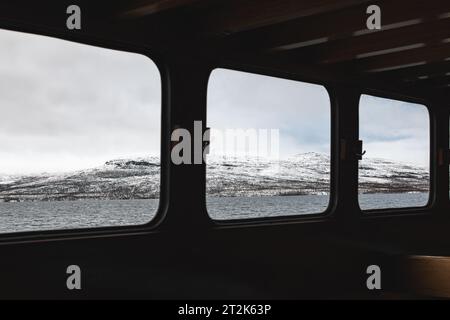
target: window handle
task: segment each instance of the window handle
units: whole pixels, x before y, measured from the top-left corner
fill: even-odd
[[[355,143],[355,148],[354,146],[355,153],[355,157],[356,155],[357,160],[362,160],[362,158],[366,153],[365,149],[364,151],[363,148],[363,141],[361,140],[357,140]]]
[[[354,160],[355,158],[358,160],[362,160],[362,158],[366,153],[365,149],[363,152],[363,141],[359,140],[354,141],[350,141],[343,139],[342,138],[340,145],[340,156],[341,160]]]
[[[203,150],[202,150],[204,154],[209,154],[210,152],[210,147],[211,129],[208,127],[206,127],[204,132],[203,135],[204,138],[203,143]]]
[[[357,153],[356,155],[360,161],[361,159],[362,161],[362,157],[366,154],[366,150],[365,150],[361,153]]]

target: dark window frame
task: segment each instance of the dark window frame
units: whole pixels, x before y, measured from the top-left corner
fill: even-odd
[[[127,235],[146,234],[150,232],[155,232],[155,228],[161,223],[168,211],[168,179],[170,160],[163,156],[169,147],[170,133],[166,132],[169,126],[167,125],[169,114],[169,73],[166,60],[163,54],[143,46],[126,44],[120,41],[113,41],[100,39],[91,36],[74,33],[51,30],[8,23],[0,23],[0,29],[9,31],[13,31],[48,37],[92,46],[100,48],[108,49],[137,54],[145,56],[153,62],[159,71],[161,82],[160,142],[160,196],[158,206],[154,216],[148,223],[138,225],[120,226],[111,226],[88,228],[84,228],[24,231],[0,234],[0,243],[30,242],[61,239],[71,239],[101,237],[120,235]]]
[[[150,49],[146,46],[132,45],[117,41],[103,40],[78,33],[59,31],[7,23],[0,23],[2,29],[52,37],[75,42],[104,48],[141,54],[151,59],[159,69],[161,80],[161,170],[159,206],[154,217],[149,223],[142,225],[39,231],[31,231],[0,234],[0,244],[6,244],[63,240],[145,235],[163,231],[158,226],[164,221],[169,213],[169,199],[171,195],[169,177],[171,164],[170,159],[170,126],[171,107],[170,54]],[[204,193],[198,195],[198,201],[203,203],[204,212],[193,215],[193,220],[198,219],[201,214],[205,216],[209,223],[203,226],[206,230],[209,226],[214,229],[259,226],[263,227],[292,226],[315,223],[325,224],[342,218],[344,212],[336,212],[340,202],[341,194],[346,190],[338,190],[338,168],[341,164],[339,157],[339,121],[338,112],[345,113],[345,106],[339,106],[339,90],[336,90],[340,83],[330,77],[323,77],[307,71],[305,73],[280,71],[275,67],[264,67],[242,63],[205,59],[203,62],[210,74],[215,68],[221,68],[251,73],[320,85],[327,90],[330,101],[330,193],[328,209],[323,213],[300,216],[273,217],[253,219],[228,220],[222,223],[210,218],[206,210],[206,181],[204,185]],[[435,114],[427,99],[412,97],[390,92],[372,89],[356,85],[350,86],[361,95],[366,94],[382,98],[393,99],[425,105],[429,113],[430,127],[430,194],[428,206],[418,208],[385,209],[369,211],[358,211],[352,221],[365,220],[374,218],[387,220],[393,218],[416,215],[430,215],[436,205],[436,165],[433,156],[437,153]],[[450,198],[445,205],[450,206]]]
[[[222,69],[242,72],[281,79],[318,85],[322,86],[326,90],[329,99],[330,117],[330,174],[330,189],[328,205],[324,211],[320,213],[303,214],[283,216],[278,216],[255,218],[232,219],[228,220],[213,220],[207,211],[206,198],[206,178],[204,187],[205,211],[206,215],[213,225],[220,227],[233,226],[246,226],[266,224],[276,224],[313,222],[317,222],[329,220],[335,214],[335,210],[337,203],[337,187],[336,182],[337,176],[336,169],[337,171],[336,159],[338,158],[337,133],[336,99],[334,97],[331,83],[326,82],[296,74],[272,70],[268,68],[238,64],[219,62],[209,69],[208,85],[213,71],[217,69]],[[206,104],[206,119],[208,108]]]
[[[423,105],[428,112],[429,134],[429,186],[429,196],[426,205],[419,207],[386,208],[380,209],[361,210],[359,203],[359,192],[358,195],[357,204],[361,215],[365,218],[388,218],[397,216],[414,215],[429,215],[431,210],[434,208],[436,200],[435,176],[436,168],[435,162],[433,157],[436,153],[436,133],[435,114],[433,109],[430,105],[430,102],[426,99],[419,98],[378,90],[362,89],[360,92],[358,102],[358,120],[359,118],[360,103],[362,95],[367,95],[379,98],[411,103]],[[358,191],[359,189],[359,165],[358,167]],[[360,133],[359,126],[358,127],[358,137]]]

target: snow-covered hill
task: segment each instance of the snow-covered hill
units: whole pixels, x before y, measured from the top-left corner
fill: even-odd
[[[45,174],[30,176],[0,176],[0,201],[68,200],[85,199],[138,199],[159,197],[159,159],[154,157],[149,158],[112,160],[97,168],[62,174]],[[207,170],[207,194],[213,196],[250,196],[275,195],[326,194],[329,190],[329,156],[317,153],[305,153],[281,161],[241,158],[209,158]],[[378,159],[365,158],[361,163],[360,180],[361,191],[366,193],[385,192],[393,192],[428,191],[428,173],[424,168]]]
[[[160,164],[158,158],[151,157],[146,159],[125,159],[109,161],[102,166],[97,168],[62,174],[43,174],[31,176],[11,176],[0,178],[0,201],[68,200],[87,199],[134,199],[155,198],[159,197]]]
[[[305,153],[277,162],[237,158],[226,161],[219,158],[208,161],[208,169],[207,174],[208,182],[208,194],[225,196],[278,195],[325,194],[329,192],[330,176],[330,156],[318,153]],[[360,193],[380,193],[417,192],[428,191],[428,171],[424,168],[382,159],[365,158],[360,163]]]

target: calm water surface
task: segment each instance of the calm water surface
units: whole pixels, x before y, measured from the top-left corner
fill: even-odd
[[[141,225],[151,221],[155,215],[159,200],[153,199],[149,200],[91,200],[69,201],[39,202],[0,203],[0,233],[5,233],[25,231],[48,230],[118,226]],[[305,195],[307,196],[278,196],[256,197],[229,197],[225,198],[213,197],[207,197],[207,208],[212,219],[219,220],[251,218],[299,215],[322,213],[328,205],[329,197],[325,196]],[[408,207],[418,207],[426,205],[428,198],[428,193],[418,193],[410,194],[404,193],[402,194],[370,194],[360,195],[360,205],[362,209],[370,209]]]

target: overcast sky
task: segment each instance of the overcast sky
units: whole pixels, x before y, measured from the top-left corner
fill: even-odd
[[[239,129],[253,128],[258,129],[278,129],[280,133],[280,156],[283,158],[306,152],[312,152],[329,153],[330,147],[330,102],[328,94],[325,88],[321,86],[243,72],[217,69],[211,74],[208,91],[208,127],[222,129],[230,128]]]
[[[371,157],[384,158],[429,167],[430,141],[429,131],[429,114],[427,108],[422,105],[363,95],[360,101],[360,137],[364,142],[364,148],[367,152],[366,156]]]
[[[330,101],[326,90],[322,86],[235,71],[216,69],[210,77],[208,96],[208,125],[212,128],[247,128],[280,129],[280,153],[282,158],[305,152],[330,153]],[[360,106],[360,135],[367,153],[367,157],[382,158],[425,166],[429,164],[429,117],[425,106],[362,95]]]
[[[0,109],[0,173],[9,174],[68,171],[98,166],[111,159],[155,155],[159,155],[160,141],[160,116],[161,104],[159,71],[151,60],[141,55],[94,47],[46,37],[10,31],[0,30]],[[234,71],[216,69],[211,76],[208,93],[208,127],[223,129],[280,129],[281,156],[286,157],[305,152],[330,153],[330,101],[326,91],[322,86]],[[361,101],[360,130],[368,156],[391,159],[428,166],[429,124],[427,111],[423,106],[364,96]]]
[[[0,106],[1,110],[0,123],[0,173],[8,174],[63,171],[98,166],[110,159],[151,155],[159,155],[160,125],[160,75],[154,63],[145,56],[89,46],[47,37],[10,31],[0,30]]]

